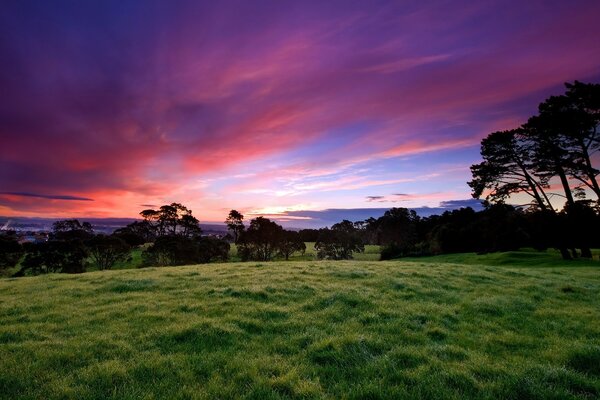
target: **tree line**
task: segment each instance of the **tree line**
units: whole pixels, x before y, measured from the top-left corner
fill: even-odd
[[[505,204],[487,204],[484,210],[477,212],[470,208],[463,208],[427,217],[419,217],[413,209],[393,208],[385,212],[383,216],[355,222],[344,220],[328,228],[294,231],[285,229],[275,222],[263,217],[253,218],[246,227],[241,213],[232,210],[226,221],[229,234],[223,238],[204,236],[197,221],[190,210],[180,204],[174,203],[160,207],[156,212],[142,211],[143,218],[115,231],[111,235],[95,234],[90,223],[68,220],[54,222],[48,241],[21,245],[10,235],[0,235],[0,268],[20,267],[14,276],[33,275],[53,272],[82,273],[91,264],[98,270],[112,269],[118,262],[131,261],[131,251],[135,248],[141,249],[142,266],[161,266],[193,264],[228,261],[232,242],[236,245],[238,257],[243,261],[269,261],[277,258],[288,260],[292,254],[306,251],[306,242],[314,242],[315,256],[319,259],[341,260],[352,259],[354,254],[363,252],[366,245],[377,245],[381,247],[380,260],[441,254],[473,252],[482,253],[516,250],[527,247],[543,250],[564,245],[570,248],[583,244],[591,248],[600,248],[600,239],[595,230],[600,224],[600,216],[593,211],[589,214],[584,225],[572,226],[573,220],[567,213],[561,212],[548,220],[548,214]]]

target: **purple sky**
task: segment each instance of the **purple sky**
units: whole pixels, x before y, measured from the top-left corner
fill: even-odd
[[[479,160],[479,140],[492,131],[517,127],[536,111],[537,104],[551,94],[561,94],[564,81],[598,82],[600,75],[600,1],[385,1],[272,1],[13,1],[3,1],[0,29],[0,215],[71,217],[134,217],[141,209],[175,201],[187,204],[202,221],[222,221],[232,207],[250,216],[261,214],[307,225],[319,210],[403,207],[438,207],[441,202],[470,199],[468,166]]]

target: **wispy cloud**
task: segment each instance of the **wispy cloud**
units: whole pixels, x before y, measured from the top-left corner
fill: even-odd
[[[560,90],[563,81],[597,79],[600,66],[598,1],[526,3],[511,8],[502,3],[438,2],[410,6],[390,1],[376,12],[366,3],[303,1],[293,8],[270,2],[182,2],[166,9],[159,4],[132,4],[109,0],[92,4],[85,2],[67,5],[51,2],[12,2],[3,6],[0,21],[5,33],[0,42],[0,58],[10,60],[0,69],[0,186],[6,194],[0,196],[0,209],[5,215],[61,215],[136,216],[140,205],[182,201],[209,220],[222,221],[222,209],[243,206],[283,207],[301,203],[317,207],[366,206],[394,192],[440,192],[459,197],[468,195],[467,169],[451,183],[431,174],[436,171],[447,177],[446,165],[477,158],[479,140],[491,130],[509,128],[527,118],[543,98]],[[53,196],[45,193],[74,193],[78,195]],[[136,15],[132,21],[122,15]]]
[[[53,200],[58,200],[79,201],[94,201],[93,199],[85,197],[74,196],[70,195],[55,195],[41,194],[22,192],[0,192],[0,195],[4,195],[22,197],[28,197],[44,199]]]

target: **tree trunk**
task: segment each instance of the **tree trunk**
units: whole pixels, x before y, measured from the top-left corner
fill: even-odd
[[[600,187],[596,179],[593,166],[592,166],[589,154],[588,149],[585,145],[581,139],[580,141],[580,146],[581,146],[586,168],[586,174],[592,185],[592,189],[595,193],[598,199],[600,199]]]
[[[570,206],[574,206],[575,202],[570,188],[568,180],[562,167],[558,167],[560,168],[557,168],[557,174],[558,174],[566,196],[567,202]]]
[[[562,246],[559,250],[561,254],[563,260],[572,260],[571,254],[569,252],[567,248],[563,247]]]
[[[577,251],[576,248],[571,248],[571,252],[573,259],[577,259],[578,257],[579,256]]]
[[[592,259],[592,254],[590,248],[586,247],[582,248],[581,249],[581,257],[585,258]]]

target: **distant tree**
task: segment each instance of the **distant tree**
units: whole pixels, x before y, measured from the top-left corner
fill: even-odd
[[[303,242],[316,242],[318,238],[319,233],[319,229],[303,229],[298,232]]]
[[[21,276],[28,272],[36,275],[38,274],[54,272],[69,273],[80,273],[85,272],[85,259],[88,255],[85,248],[81,242],[76,240],[66,241],[57,241],[52,241],[36,243],[28,243],[25,247],[26,254],[21,264],[21,269],[16,275]]]
[[[226,262],[229,258],[230,244],[225,240],[213,237],[208,236],[195,239],[199,250],[199,256],[198,263],[206,263],[218,261]]]
[[[238,240],[245,228],[243,221],[244,216],[236,210],[231,210],[225,222],[227,226],[233,237],[234,243],[238,244]]]
[[[320,230],[319,237],[315,244],[318,259],[326,259],[339,260],[352,259],[355,252],[364,252],[364,244],[354,224],[347,220],[333,225],[330,230],[326,228]]]
[[[119,237],[131,246],[138,246],[146,243],[153,242],[156,238],[156,231],[154,226],[146,220],[142,221],[136,221],[114,231],[113,235]]]
[[[392,208],[384,213],[384,215],[377,220],[376,224],[377,230],[376,229],[377,243],[382,246],[381,259],[388,259],[410,255],[414,255],[416,245],[418,241],[417,226],[419,218],[415,211],[404,208]]]
[[[185,206],[179,203],[170,203],[172,204],[162,206],[157,210],[149,209],[141,211],[140,214],[146,223],[152,226],[157,237],[166,236],[181,235],[187,237],[199,236],[202,233],[197,219],[192,215],[192,211]]]
[[[0,235],[0,270],[2,269],[11,268],[15,266],[23,255],[23,249],[15,237],[6,235]]]
[[[306,250],[306,246],[299,233],[295,231],[284,230],[281,235],[281,239],[278,246],[278,253],[287,261],[292,254],[296,252],[301,252],[303,255]]]
[[[53,223],[52,230],[50,238],[54,240],[61,240],[65,241],[74,240],[86,240],[93,236],[94,232],[92,226],[89,222],[84,222],[82,223],[76,219],[70,219],[68,220],[60,220]]]
[[[198,247],[193,239],[178,235],[164,235],[158,237],[152,245],[142,253],[142,259],[145,265],[167,266],[174,265],[197,264],[200,257]]]
[[[123,239],[116,235],[106,236],[108,235],[96,235],[86,243],[91,258],[96,266],[100,270],[109,270],[119,261],[124,260],[129,255],[130,247]]]
[[[171,235],[167,236],[159,236],[153,244],[142,253],[142,258],[145,265],[154,265],[158,266],[179,265],[206,263],[214,261],[227,261],[230,245],[225,241],[220,239],[209,237],[187,237],[180,235]]]
[[[238,240],[238,254],[244,261],[248,260],[267,261],[271,260],[278,250],[283,234],[283,228],[274,222],[264,217],[258,217],[250,221],[248,229],[244,231]]]
[[[190,211],[190,213],[182,215],[179,219],[178,223],[181,228],[179,234],[186,237],[196,237],[201,235],[202,231],[199,225],[198,219],[193,216]]]

